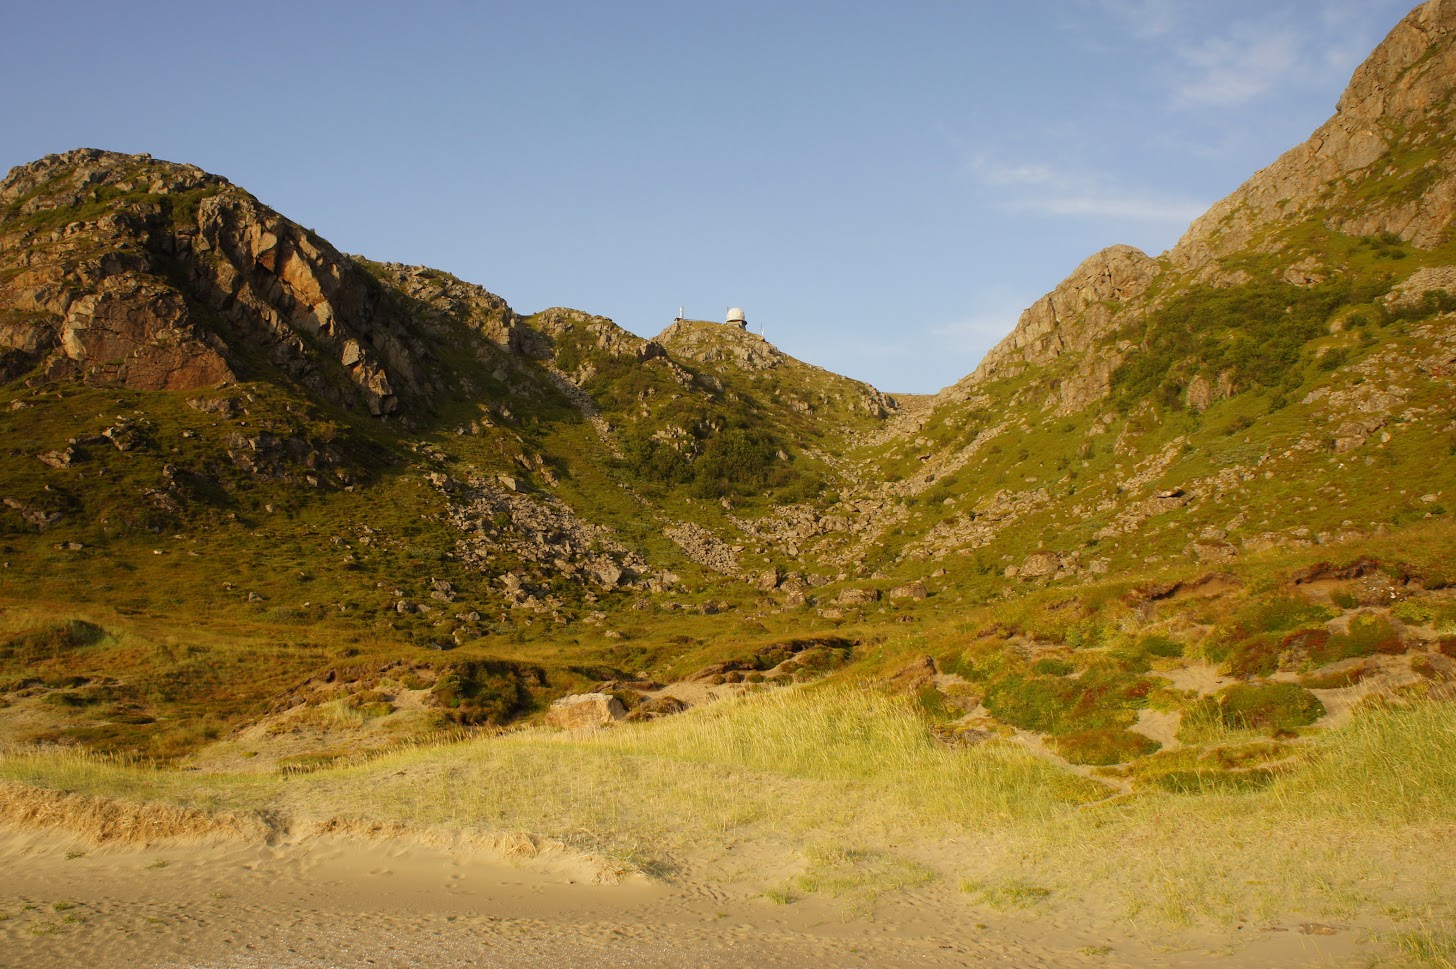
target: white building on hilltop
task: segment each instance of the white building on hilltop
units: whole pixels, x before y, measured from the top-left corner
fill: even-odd
[[[747,326],[746,316],[743,309],[738,307],[728,309],[725,322],[729,325],[736,325],[740,328],[746,330]]]

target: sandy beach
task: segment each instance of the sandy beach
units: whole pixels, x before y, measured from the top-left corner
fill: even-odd
[[[1367,952],[1361,925],[1235,925],[1177,932],[1111,920],[1087,904],[1049,905],[1035,913],[993,911],[974,905],[951,885],[934,884],[885,899],[871,911],[849,911],[831,899],[809,898],[779,905],[744,886],[629,877],[616,884],[594,884],[590,862],[556,855],[516,862],[482,850],[458,850],[397,839],[314,836],[287,843],[163,841],[142,846],[93,845],[66,834],[9,830],[1,839],[0,965],[8,969],[84,966],[94,969],[312,969],[320,967],[764,967],[1187,967],[1322,966],[1358,964]]]

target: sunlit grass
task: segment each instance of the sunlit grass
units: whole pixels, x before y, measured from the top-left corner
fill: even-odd
[[[300,776],[199,776],[78,753],[9,753],[0,758],[0,780],[137,801],[262,810],[294,821],[333,818],[483,834],[525,832],[668,877],[689,859],[697,877],[756,878],[759,892],[792,899],[815,892],[864,910],[882,895],[938,879],[967,887],[969,903],[999,908],[1111,902],[1129,917],[1164,924],[1274,919],[1291,913],[1344,919],[1394,906],[1417,910],[1443,901],[1456,885],[1456,868],[1444,847],[1456,836],[1456,706],[1433,698],[1369,705],[1345,726],[1316,737],[1303,761],[1260,791],[1188,794],[1153,791],[1123,798],[1005,741],[952,750],[935,745],[909,702],[858,688],[800,688],[771,691],[698,709],[673,718],[581,735],[534,731],[413,748]],[[720,849],[768,846],[776,853],[747,874],[724,867]],[[1421,945],[1443,946],[1439,932]]]

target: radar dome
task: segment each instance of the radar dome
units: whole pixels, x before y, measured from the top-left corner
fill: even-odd
[[[742,308],[735,307],[728,310],[725,321],[729,324],[736,324],[740,326],[746,326],[746,316]]]

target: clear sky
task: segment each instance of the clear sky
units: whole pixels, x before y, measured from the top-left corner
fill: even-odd
[[[607,316],[640,335],[654,335],[684,306],[691,317],[717,319],[734,304],[786,352],[895,392],[931,392],[966,375],[1026,307],[1102,246],[1126,242],[1156,254],[1171,246],[1197,214],[1325,121],[1355,67],[1414,4],[1414,0],[753,0],[741,2],[556,0],[371,2],[130,3],[6,3],[0,169],[78,146],[147,153],[220,173],[348,252],[445,269],[502,295],[521,313],[563,304]]]

